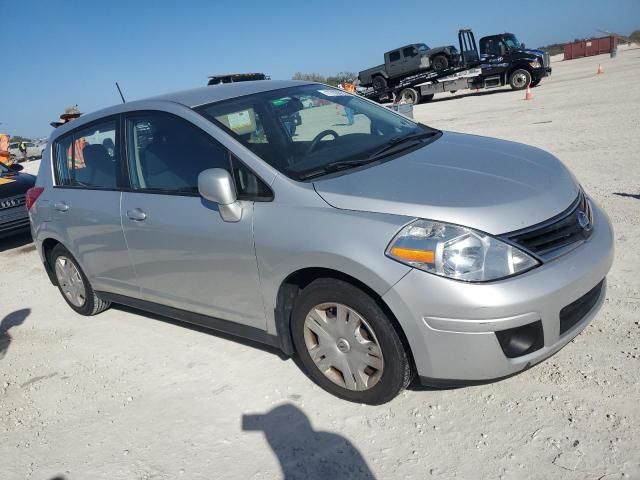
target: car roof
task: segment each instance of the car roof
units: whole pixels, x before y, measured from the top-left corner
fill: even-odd
[[[267,91],[308,84],[313,82],[289,80],[256,80],[252,81],[247,81],[207,86],[156,96],[144,100],[166,100],[182,104],[191,108],[205,104]]]
[[[267,91],[277,90],[290,87],[312,84],[316,82],[289,80],[256,80],[207,86],[155,96],[116,105],[83,115],[79,118],[54,129],[50,137],[50,141],[64,134],[68,131],[102,118],[107,116],[138,109],[145,109],[149,102],[165,101],[179,104],[192,108],[202,105]]]

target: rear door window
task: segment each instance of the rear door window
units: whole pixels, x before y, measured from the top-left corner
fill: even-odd
[[[389,60],[390,62],[394,62],[400,60],[400,51],[394,51],[389,54]]]
[[[118,187],[119,167],[117,120],[113,119],[102,123],[97,123],[90,126],[76,131],[56,141],[53,148],[55,161],[55,169],[57,185],[62,186],[114,189]]]

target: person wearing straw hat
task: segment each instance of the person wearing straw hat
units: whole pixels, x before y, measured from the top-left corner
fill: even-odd
[[[77,105],[66,108],[64,114],[60,115],[59,119],[49,123],[54,129],[77,118],[83,114],[79,110]]]

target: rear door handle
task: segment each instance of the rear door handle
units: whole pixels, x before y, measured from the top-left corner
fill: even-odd
[[[58,211],[63,212],[65,212],[69,210],[69,205],[64,202],[58,202],[54,204],[54,208]]]
[[[145,212],[138,208],[134,208],[136,209],[128,210],[127,213],[128,218],[134,221],[144,221],[147,217]]]

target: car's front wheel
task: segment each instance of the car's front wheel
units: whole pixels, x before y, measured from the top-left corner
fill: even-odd
[[[50,264],[53,270],[59,290],[65,300],[73,310],[80,314],[88,316],[94,315],[105,310],[110,306],[110,302],[104,301],[97,296],[90,284],[87,278],[75,259],[67,249],[58,243],[52,250],[49,257]]]
[[[444,55],[437,55],[433,58],[432,63],[433,69],[436,71],[444,70],[444,69],[448,68],[449,64],[449,59]]]
[[[297,300],[292,313],[292,336],[297,353],[306,371],[317,384],[332,394],[350,401],[375,405],[384,403],[394,398],[400,391],[408,386],[412,378],[412,371],[407,352],[396,330],[387,316],[371,296],[347,282],[334,279],[319,279],[308,285],[301,293]]]

